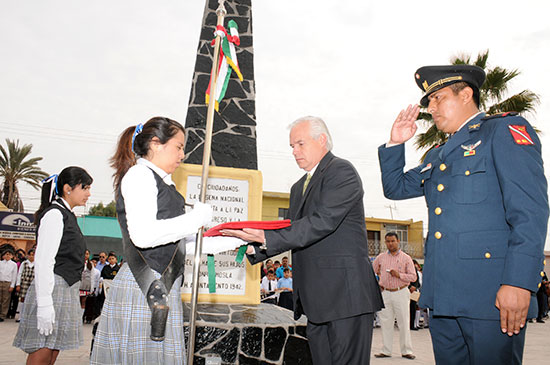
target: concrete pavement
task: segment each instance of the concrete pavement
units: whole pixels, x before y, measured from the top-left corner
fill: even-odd
[[[371,364],[376,365],[411,364],[434,364],[434,360],[429,330],[425,329],[411,332],[413,347],[416,360],[402,359],[399,352],[399,336],[396,328],[394,335],[393,354],[392,358],[377,359],[372,356]],[[524,354],[524,365],[533,365],[550,364],[550,320],[543,324],[535,323],[528,324]],[[0,364],[24,364],[26,360],[26,354],[22,351],[11,346],[16,333],[18,324],[11,318],[0,324]],[[84,337],[84,345],[77,350],[61,352],[56,363],[60,365],[75,365],[88,364],[92,325],[84,325],[83,329]],[[381,330],[377,327],[374,331],[372,354],[380,352],[382,345]]]

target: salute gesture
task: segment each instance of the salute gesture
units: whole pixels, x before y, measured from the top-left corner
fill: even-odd
[[[406,109],[401,111],[394,122],[392,127],[390,139],[389,144],[393,145],[400,144],[404,143],[413,137],[416,132],[417,128],[416,121],[418,117],[421,108],[417,105],[409,105]]]

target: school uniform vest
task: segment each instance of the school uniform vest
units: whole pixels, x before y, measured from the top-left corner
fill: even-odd
[[[60,276],[71,286],[80,280],[83,268],[83,264],[86,247],[85,240],[77,223],[77,219],[73,212],[67,209],[60,199],[55,201],[60,204],[53,203],[41,214],[36,233],[38,243],[38,233],[41,219],[49,210],[56,209],[62,214],[63,220],[63,232],[59,248],[55,258],[54,273]]]
[[[20,270],[22,270],[21,276],[20,287],[19,297],[21,298],[25,298],[26,294],[31,282],[34,280],[34,266],[31,267],[27,261],[26,261],[21,265]]]
[[[174,185],[167,185],[157,173],[152,170],[158,190],[157,197],[157,211],[156,218],[160,220],[172,218],[179,216],[185,213],[185,199],[176,189]],[[172,242],[157,247],[144,249],[136,247],[144,258],[149,267],[161,274],[163,273],[171,261],[178,246],[178,242]],[[123,236],[129,237],[126,216],[124,200],[119,188],[117,200],[117,211],[119,223],[123,232]],[[124,242],[124,244],[134,244],[131,242]]]

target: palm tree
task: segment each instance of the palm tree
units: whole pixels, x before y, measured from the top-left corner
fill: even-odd
[[[451,60],[451,64],[466,64],[479,66],[485,70],[487,76],[485,82],[480,89],[480,110],[486,111],[487,115],[514,111],[523,115],[527,113],[531,113],[535,111],[535,107],[539,102],[539,96],[529,90],[524,90],[516,94],[506,98],[508,91],[509,82],[521,73],[516,69],[510,70],[497,66],[493,68],[489,68],[487,63],[489,52],[488,50],[479,54],[473,63],[469,55],[464,55],[454,56]],[[438,130],[434,124],[431,116],[424,107],[418,118],[426,125],[430,126],[425,133],[420,133],[416,138],[415,145],[418,150],[427,149],[421,158],[422,162],[427,153],[436,146],[446,142],[447,138],[446,134]]]
[[[36,189],[40,187],[41,180],[49,176],[37,166],[37,163],[42,160],[42,157],[36,157],[27,159],[32,151],[32,144],[25,144],[19,148],[19,140],[13,141],[6,139],[7,150],[0,144],[0,175],[4,180],[0,188],[0,199],[5,206],[15,211],[23,211],[23,204],[17,187],[17,183],[22,181],[27,183]]]

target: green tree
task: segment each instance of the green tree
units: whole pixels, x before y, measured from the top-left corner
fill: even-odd
[[[116,204],[114,200],[105,206],[104,206],[102,202],[101,202],[95,206],[91,207],[89,210],[89,215],[95,216],[116,217]]]
[[[6,148],[0,144],[0,176],[3,180],[0,190],[0,199],[5,206],[17,212],[24,211],[23,203],[18,190],[17,184],[22,181],[29,184],[35,189],[39,189],[41,180],[49,175],[37,166],[42,157],[37,157],[29,158],[32,151],[32,144],[26,144],[20,147],[19,140],[13,141],[6,138]]]
[[[524,90],[516,94],[507,97],[510,81],[517,77],[521,73],[517,69],[509,70],[498,66],[490,68],[487,63],[489,52],[488,50],[478,54],[477,58],[473,61],[469,55],[462,55],[456,56],[451,59],[451,64],[466,64],[479,66],[485,70],[487,76],[485,82],[480,89],[480,110],[484,111],[489,115],[506,112],[515,111],[522,115],[534,112],[540,100],[538,95],[529,90]],[[425,133],[418,134],[415,140],[415,145],[418,150],[427,149],[421,158],[422,162],[427,153],[437,145],[444,144],[447,140],[447,135],[437,129],[430,115],[424,107],[418,118],[420,120],[429,127]]]

